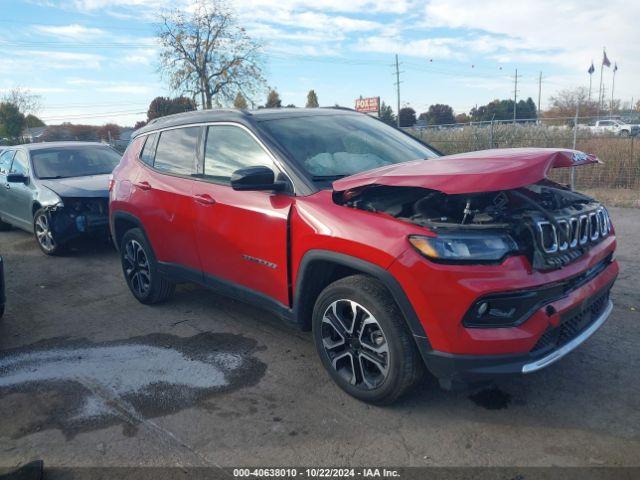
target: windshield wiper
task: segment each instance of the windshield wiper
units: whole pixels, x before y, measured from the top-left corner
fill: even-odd
[[[317,181],[325,181],[336,180],[344,177],[348,175],[345,174],[341,174],[337,175],[316,175],[312,176],[312,180]]]
[[[70,177],[59,175],[54,176],[40,177],[38,177],[42,180],[51,179],[57,179],[68,178]]]

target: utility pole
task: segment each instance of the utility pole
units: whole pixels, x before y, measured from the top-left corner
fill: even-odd
[[[538,98],[537,109],[537,113],[538,121],[540,117],[541,105],[541,92],[542,76],[542,72],[540,72],[539,75],[539,81]]]
[[[397,126],[400,127],[400,80],[399,63],[398,54],[396,54],[395,57],[396,82],[397,92]]]
[[[515,78],[514,93],[514,97],[513,118],[513,122],[515,125],[516,120],[517,104],[517,89],[518,75],[518,71],[516,68],[515,73]]]

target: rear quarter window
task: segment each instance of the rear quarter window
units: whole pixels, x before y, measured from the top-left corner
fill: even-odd
[[[196,160],[197,144],[200,127],[183,127],[164,131],[160,133],[155,155],[155,159],[153,164],[154,168],[161,171],[181,175],[190,175],[196,172]]]
[[[142,150],[140,156],[141,161],[148,165],[153,166],[156,150],[158,138],[158,133],[154,133],[147,136]]]

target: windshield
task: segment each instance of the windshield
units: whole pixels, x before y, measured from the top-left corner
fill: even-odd
[[[365,115],[313,115],[260,121],[260,126],[273,136],[298,164],[304,168],[316,181],[337,178],[387,165],[420,159],[433,158],[438,155],[419,142],[383,123]]]
[[[107,174],[111,173],[120,160],[120,155],[114,150],[106,146],[85,146],[50,148],[33,150],[30,152],[35,175],[41,179],[63,178]]]

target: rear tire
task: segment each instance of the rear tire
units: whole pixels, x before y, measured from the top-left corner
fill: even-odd
[[[315,304],[312,321],[314,341],[323,365],[338,386],[357,399],[374,404],[390,404],[410,389],[423,375],[423,364],[412,336],[407,328],[402,314],[387,289],[375,279],[364,275],[356,275],[337,280],[322,291]]]
[[[120,249],[122,267],[126,282],[136,299],[144,304],[154,304],[163,302],[170,298],[175,290],[175,284],[160,274],[154,252],[141,229],[134,228],[127,231],[122,238]]]
[[[65,245],[58,242],[56,239],[52,229],[50,213],[44,209],[38,209],[34,215],[33,228],[36,241],[41,251],[45,254],[51,256],[61,255],[64,251]]]

